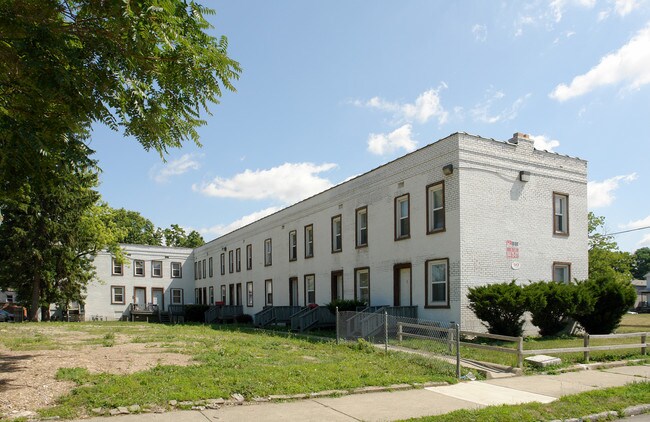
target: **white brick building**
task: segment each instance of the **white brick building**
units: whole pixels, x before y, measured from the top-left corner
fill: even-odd
[[[506,143],[463,133],[456,133],[192,250],[126,245],[131,265],[120,270],[112,265],[111,257],[104,253],[95,259],[100,282],[90,285],[86,302],[86,320],[96,314],[110,319],[122,316],[130,303],[190,303],[242,305],[245,313],[253,315],[267,305],[323,305],[335,298],[367,300],[370,305],[417,305],[419,318],[460,322],[465,330],[482,328],[469,309],[466,297],[468,287],[516,279],[520,282],[557,279],[585,279],[587,275],[587,164],[584,160],[533,149],[533,141],[519,133]],[[162,265],[162,277],[152,275],[154,263]]]

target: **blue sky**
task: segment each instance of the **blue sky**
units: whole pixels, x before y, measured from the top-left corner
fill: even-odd
[[[229,54],[244,68],[235,93],[226,93],[200,131],[202,149],[190,144],[170,152],[165,164],[155,152],[147,152],[136,142],[106,128],[95,126],[91,143],[102,169],[100,193],[111,206],[136,210],[163,228],[173,223],[202,232],[206,241],[459,130],[505,141],[518,131],[533,135],[537,147],[589,160],[589,206],[596,214],[605,216],[610,233],[650,225],[650,0],[562,0],[527,2],[468,1],[452,2],[411,0],[407,2],[362,1],[224,1],[204,2],[217,12],[210,18],[215,36],[223,34],[229,38]],[[650,229],[616,236],[622,249],[631,251],[650,244]]]

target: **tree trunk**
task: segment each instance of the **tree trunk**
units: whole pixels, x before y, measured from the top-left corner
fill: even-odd
[[[42,306],[40,307],[41,313],[41,321],[50,321],[50,317],[49,306]]]
[[[41,278],[40,274],[36,273],[32,282],[32,292],[31,305],[29,311],[28,319],[33,322],[38,322],[38,313],[40,306],[40,296]]]

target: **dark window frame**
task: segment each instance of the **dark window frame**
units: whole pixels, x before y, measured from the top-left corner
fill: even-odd
[[[248,281],[246,284],[247,306],[248,307],[253,307],[254,305],[254,286],[252,281]]]
[[[264,240],[264,265],[265,267],[272,266],[273,259],[272,258],[273,255],[272,250],[272,238],[268,238]],[[267,247],[268,244],[268,249]]]
[[[122,285],[112,285],[110,286],[111,290],[111,305],[124,305],[126,302],[126,286]],[[117,288],[121,288],[122,290],[122,301],[115,301],[115,296],[114,289]]]
[[[273,280],[271,279],[266,279],[264,283],[265,285],[265,306],[273,306]],[[269,302],[269,293],[271,294],[270,298],[271,300]],[[270,284],[270,293],[268,289],[268,288]]]
[[[241,272],[241,248],[237,248],[235,251],[235,266],[236,272]]]
[[[316,280],[315,275],[316,274],[313,273],[309,274],[305,274],[303,278],[304,282],[304,300],[305,306],[307,306],[311,304],[316,304]],[[313,302],[309,300],[309,292],[307,288],[307,281],[308,277],[313,277]]]
[[[145,268],[145,260],[135,259],[133,261],[133,276],[136,277],[144,277],[146,273]],[[137,273],[138,263],[140,263],[142,272],[143,273],[139,274]]]
[[[246,257],[247,266],[247,270],[251,270],[252,268],[252,244],[248,244],[247,246],[246,244],[246,252],[247,256]]]
[[[151,263],[151,277],[154,278],[162,278],[163,276],[163,261],[161,260],[152,260]],[[160,274],[156,276],[155,265],[157,263],[159,263],[159,268]]]
[[[432,234],[444,232],[446,231],[446,206],[445,189],[445,185],[444,180],[431,184],[426,187],[426,224],[427,234]],[[442,228],[431,228],[432,221],[433,215],[432,203],[433,197],[431,194],[432,189],[438,187],[436,186],[441,186],[442,194],[442,211],[443,215],[442,219],[443,221]]]
[[[424,264],[425,266],[425,308],[430,309],[450,309],[450,273],[449,258],[435,258],[426,260]],[[444,261],[446,266],[446,279],[445,304],[430,304],[429,291],[429,286],[430,282],[429,277],[429,264],[433,262],[437,262],[440,261]]]
[[[570,231],[569,220],[569,195],[565,193],[557,192],[554,191],[552,196],[553,206],[553,234],[559,236],[569,236]],[[561,230],[557,227],[556,214],[556,197],[563,197],[565,200],[565,212],[563,215],[565,222],[565,229]]]
[[[367,271],[368,277],[368,301],[367,305],[370,306],[371,297],[371,286],[370,271],[370,267],[366,266],[367,267],[358,267],[354,269],[354,300],[361,300],[359,292],[358,279],[358,275],[360,272]]]
[[[120,264],[116,264],[116,258],[113,257],[111,260],[111,275],[114,276],[123,276],[124,274],[124,264],[122,263]],[[119,268],[119,272],[115,272],[115,268]]]
[[[369,230],[368,228],[369,224],[368,215],[369,217],[368,211],[368,207],[366,206],[356,208],[355,213],[355,248],[359,249],[360,248],[364,248],[368,246],[369,240]],[[363,210],[365,214],[366,218],[366,225],[365,229],[366,233],[366,242],[361,244],[360,239],[360,235],[359,216]]]
[[[220,273],[221,275],[225,275],[225,252],[222,252],[220,255]]]
[[[314,235],[314,228],[313,224],[309,224],[305,226],[304,227],[304,257],[305,259],[309,259],[314,257],[314,242],[315,244]],[[311,234],[311,250],[309,254],[308,253],[308,230]]]
[[[209,257],[208,259],[208,263],[209,277],[212,278],[214,274],[213,271],[213,257]]]
[[[181,288],[171,288],[170,291],[170,303],[174,305],[183,304],[184,304],[184,290]],[[180,302],[176,303],[174,301],[174,293],[176,292],[180,292]]]
[[[331,238],[331,253],[338,253],[342,252],[343,246],[343,236],[342,219],[342,215],[338,214],[331,218],[331,228],[330,232]],[[338,249],[335,249],[335,235],[334,231],[335,227],[335,221],[338,220],[339,226],[339,234],[340,244]]]
[[[289,260],[290,262],[298,260],[297,259],[297,230],[291,230],[289,233]],[[292,242],[292,236],[293,238],[293,245]]]
[[[228,253],[228,273],[230,274],[234,273],[234,252],[233,250],[229,250]]]
[[[571,264],[570,262],[566,262],[554,261],[552,265],[552,269],[551,280],[556,282],[560,282],[560,280],[555,280],[555,273],[556,267],[566,267],[567,269],[567,280],[561,282],[567,283],[567,284],[571,282]]]
[[[406,193],[395,197],[394,202],[394,240],[396,241],[408,239],[411,237],[410,223],[411,221],[411,212],[410,208],[411,203],[410,198],[410,193]],[[398,205],[402,203],[404,198],[407,202],[407,221],[408,235],[401,234],[401,218],[398,218],[401,207],[398,209]]]
[[[182,263],[180,262],[171,262],[170,265],[170,270],[171,278],[182,278]],[[178,266],[178,275],[174,275],[174,265],[177,264]]]

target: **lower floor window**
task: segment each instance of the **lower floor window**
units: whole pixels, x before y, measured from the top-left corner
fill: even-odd
[[[426,262],[426,305],[429,306],[434,307],[449,306],[449,300],[448,259],[440,259],[438,260],[430,260]]]
[[[557,262],[553,264],[553,272],[552,276],[554,281],[559,282],[566,283],[570,282],[570,271],[571,263],[561,263]]]
[[[252,307],[253,305],[253,282],[251,281],[249,282],[247,282],[247,305],[248,307]]]
[[[124,296],[125,287],[123,286],[111,286],[111,303],[114,304],[124,304],[125,302],[125,294]]]
[[[214,304],[214,288],[215,287],[211,286],[209,288],[209,303],[210,305]]]
[[[179,305],[183,304],[183,290],[178,288],[173,288],[175,289],[171,289],[171,304],[175,305]]]
[[[272,306],[273,304],[273,287],[272,280],[266,280],[265,283],[265,305],[268,306]]]
[[[356,287],[355,291],[356,299],[363,302],[370,306],[370,286],[369,271],[368,267],[363,269],[357,269],[355,272],[355,281]]]
[[[305,278],[305,293],[306,297],[305,298],[306,304],[312,304],[316,303],[315,296],[315,276],[313,275],[306,275]]]

